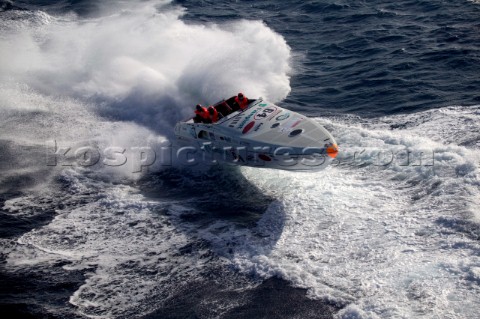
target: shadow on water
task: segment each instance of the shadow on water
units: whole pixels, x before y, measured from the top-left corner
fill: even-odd
[[[275,196],[264,192],[246,179],[236,167],[215,167],[205,172],[172,169],[150,174],[138,181],[135,186],[147,200],[158,203],[165,209],[152,210],[151,214],[163,214],[178,232],[182,232],[190,239],[184,247],[169,247],[178,250],[173,253],[174,259],[168,261],[175,270],[176,259],[197,260],[201,271],[179,277],[169,274],[167,279],[175,282],[174,288],[166,294],[152,292],[142,304],[154,305],[153,310],[142,318],[248,318],[280,317],[329,318],[342,307],[323,300],[311,300],[307,298],[305,289],[294,288],[285,280],[274,277],[264,280],[251,273],[240,272],[228,262],[221,260],[233,260],[235,252],[249,256],[268,255],[282,235],[286,217],[284,209]],[[75,318],[79,316],[74,306],[69,303],[69,298],[84,284],[86,273],[94,272],[95,264],[92,268],[75,271],[62,269],[68,262],[60,261],[54,264],[38,265],[34,268],[11,268],[6,264],[7,250],[0,257],[0,281],[4,283],[0,292],[0,305],[10,317],[32,318],[37,317],[62,318],[66,317]],[[4,224],[5,233],[3,237],[12,240],[31,229],[47,224],[55,215],[56,209],[75,208],[102,198],[105,185],[93,175],[92,179],[88,178],[87,188],[70,197],[71,187],[68,179],[57,178],[58,195],[53,198],[34,197],[39,206],[22,206],[22,211],[35,210],[36,214],[28,214],[21,225]],[[0,203],[20,195],[3,193]],[[142,268],[130,270],[141,275]],[[129,312],[125,318],[133,314]]]
[[[53,218],[55,214],[54,207],[41,209],[37,207],[33,208],[25,208],[32,212],[36,210],[39,212],[29,214],[30,218],[26,218],[21,214],[11,214],[3,209],[5,202],[11,199],[27,195],[33,192],[31,189],[47,182],[54,172],[53,168],[47,166],[44,159],[46,151],[42,146],[28,146],[17,144],[11,141],[0,139],[0,238],[10,238],[17,237],[29,231],[34,228],[48,224]],[[49,199],[39,199],[39,201],[46,201]]]
[[[210,242],[208,235],[180,249],[179,254],[191,254],[200,249],[211,249],[214,255],[229,259],[234,257],[236,253],[251,255],[268,255],[275,246],[282,234],[286,218],[284,209],[273,195],[267,194],[247,180],[237,167],[213,167],[209,171],[201,173],[193,171],[170,169],[146,177],[138,182],[143,195],[151,200],[165,201],[169,202],[174,201],[182,205],[185,209],[180,211],[170,210],[163,212],[177,229],[182,230],[189,236],[197,236],[210,226],[219,223],[226,226],[215,230],[215,243]],[[292,317],[305,318],[332,318],[334,313],[341,309],[344,305],[334,304],[325,300],[311,300],[306,297],[306,289],[294,288],[286,280],[276,277],[263,280],[252,274],[240,273],[232,266],[212,264],[206,268],[201,277],[183,284],[179,284],[177,289],[171,292],[169,298],[163,300],[157,309],[144,317],[145,319],[162,318],[263,318],[267,317],[278,318]],[[237,231],[247,236],[233,236]],[[252,237],[260,239],[246,244]],[[262,230],[262,225],[268,224],[268,230]]]
[[[67,271],[62,268],[68,263],[58,262],[52,265],[39,265],[35,267],[19,268],[12,268],[6,263],[10,250],[16,246],[16,239],[29,231],[49,224],[56,215],[55,209],[63,207],[59,204],[48,198],[37,197],[37,201],[44,207],[23,207],[23,214],[16,215],[3,209],[5,201],[27,195],[29,192],[19,187],[19,191],[0,192],[0,306],[1,312],[5,318],[81,318],[74,313],[74,309],[69,303],[69,298],[86,280],[85,273],[87,269],[81,270]],[[19,176],[10,180],[14,182],[24,177]]]
[[[228,168],[216,167],[202,174],[194,171],[171,169],[147,176],[139,182],[139,187],[145,197],[155,200],[166,200],[180,203],[189,209],[178,216],[182,222],[193,223],[219,220],[232,222],[235,226],[251,227],[255,226],[275,198],[261,191],[247,180],[239,171],[237,167]],[[284,215],[278,216],[279,220],[284,220]]]
[[[333,313],[339,310],[338,306],[324,301],[305,299],[306,289],[294,288],[290,287],[286,281],[276,278],[270,278],[254,289],[244,290],[226,290],[219,284],[213,283],[193,285],[187,290],[183,291],[166,302],[165,306],[149,315],[142,318],[146,319],[172,318],[227,318],[231,319],[242,318],[310,318],[325,319],[333,317]],[[208,303],[204,302],[206,297],[228,307],[232,303],[237,305],[220,315],[212,313]]]
[[[74,313],[73,307],[69,303],[70,295],[80,287],[86,279],[85,270],[66,271],[61,267],[65,264],[59,263],[50,266],[47,270],[44,266],[36,269],[22,270],[14,272],[5,269],[3,257],[0,260],[0,308],[4,318],[50,318],[54,319],[59,318],[84,318]]]

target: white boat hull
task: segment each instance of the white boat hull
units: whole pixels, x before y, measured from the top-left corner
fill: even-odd
[[[338,152],[336,142],[330,133],[317,122],[302,115],[279,107],[260,98],[251,102],[246,110],[234,112],[214,124],[196,123],[191,119],[187,121],[178,123],[175,128],[175,134],[182,147],[178,150],[177,155],[193,165],[203,161],[209,164],[216,163],[297,171],[317,171],[325,168],[333,161]]]

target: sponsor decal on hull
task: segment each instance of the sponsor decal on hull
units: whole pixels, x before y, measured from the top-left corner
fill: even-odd
[[[264,161],[270,162],[271,161],[272,161],[271,157],[270,157],[267,155],[263,154],[259,154],[258,157],[260,159]]]
[[[293,128],[303,121],[303,119],[300,119],[298,120],[291,125],[291,128]]]
[[[245,117],[238,127],[239,129],[243,128],[245,124],[247,124],[248,121],[254,116],[257,111],[257,109],[254,109],[252,112]]]
[[[264,123],[262,121],[261,124],[260,122],[258,126],[257,124],[257,127],[253,130],[256,132],[262,127]]]
[[[281,130],[281,132],[285,132],[301,123],[304,119],[304,118],[293,117],[287,121],[283,123]]]
[[[247,133],[252,129],[255,124],[255,121],[251,121],[253,122],[248,123],[244,128],[242,131],[242,134],[246,134]]]
[[[270,121],[271,120],[276,116],[282,112],[282,110],[281,109],[277,109],[276,111],[271,114],[271,115],[266,118],[266,120]]]
[[[282,121],[288,118],[289,118],[290,114],[291,113],[284,113],[284,114],[277,116],[276,119],[278,121]]]
[[[260,109],[258,113],[255,115],[254,120],[262,120],[268,117],[277,110],[277,108],[272,106],[269,107],[264,109]]]
[[[233,119],[232,121],[228,126],[233,128],[234,127],[238,124],[243,117],[242,114],[234,118]]]

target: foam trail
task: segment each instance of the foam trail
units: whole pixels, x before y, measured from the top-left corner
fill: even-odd
[[[67,260],[64,270],[83,270],[86,274],[86,280],[70,298],[70,303],[75,306],[80,315],[92,318],[104,318],[138,316],[154,309],[182,279],[177,278],[187,273],[192,279],[197,275],[197,271],[188,271],[192,264],[198,263],[199,268],[206,260],[196,260],[197,255],[177,256],[179,249],[192,241],[187,236],[168,223],[167,218],[154,212],[163,209],[175,210],[170,204],[145,201],[135,188],[124,185],[112,188],[108,182],[93,181],[77,172],[71,170],[63,172],[62,179],[69,184],[70,195],[64,200],[75,202],[86,195],[89,203],[85,205],[74,205],[74,208],[58,209],[56,216],[49,225],[33,230],[18,239],[8,258],[9,269],[20,269],[31,266],[54,268],[56,263]],[[26,207],[35,207],[41,211],[42,204],[32,196],[25,196],[7,202],[4,208],[15,214],[22,214],[29,218]],[[96,192],[96,196],[90,196],[92,190]],[[156,302],[148,303],[153,298]]]
[[[3,36],[0,52],[3,58],[0,67],[3,80],[16,83],[24,83],[33,89],[47,95],[69,96],[97,102],[94,107],[98,109],[102,103],[104,113],[122,119],[148,125],[158,132],[166,133],[178,119],[192,115],[192,104],[197,102],[212,103],[223,97],[228,97],[242,90],[249,96],[263,96],[273,101],[278,101],[284,98],[290,90],[288,77],[290,50],[284,39],[259,21],[240,21],[226,25],[203,25],[187,24],[179,19],[184,11],[180,8],[162,7],[158,10],[151,3],[135,5],[102,18],[85,20],[74,17],[52,17],[42,12],[28,13],[17,23],[19,12],[6,13],[8,22],[4,28],[9,28],[10,33]],[[34,27],[24,23],[25,19],[34,21]]]
[[[180,214],[183,206],[170,202],[149,202],[132,186],[112,184],[118,178],[138,179],[140,174],[132,174],[131,167],[105,168],[69,166],[69,160],[59,161],[56,167],[51,167],[45,155],[53,146],[79,148],[90,147],[101,151],[110,146],[127,148],[150,146],[154,148],[168,139],[176,122],[192,115],[195,103],[209,104],[242,91],[248,96],[261,96],[277,102],[289,94],[290,49],[283,38],[260,21],[238,21],[222,25],[185,23],[181,19],[184,10],[165,1],[132,2],[122,1],[122,6],[102,6],[98,16],[80,17],[72,13],[54,16],[41,11],[5,11],[0,22],[0,93],[2,158],[7,160],[0,177],[0,189],[9,190],[14,181],[25,180],[26,187],[39,186],[28,195],[8,200],[2,209],[16,217],[33,218],[46,212],[53,212],[54,216],[50,223],[25,234],[16,241],[0,240],[3,251],[8,252],[8,270],[15,271],[35,267],[53,269],[60,263],[66,262],[64,270],[83,270],[88,278],[69,300],[80,315],[97,318],[126,317],[149,313],[185,278],[194,279],[207,262],[210,268],[215,262],[202,249],[189,256],[177,255],[179,250],[193,241],[190,237],[170,224],[170,218],[162,215],[165,210],[171,215]]]
[[[102,150],[107,146],[134,147],[155,147],[172,137],[173,127],[177,121],[192,116],[195,103],[209,104],[242,91],[249,97],[263,96],[273,101],[279,101],[289,93],[290,49],[283,38],[259,21],[238,21],[221,25],[212,24],[206,25],[187,23],[181,20],[184,10],[165,1],[150,1],[135,3],[123,2],[118,6],[101,6],[102,17],[84,18],[71,14],[53,16],[41,11],[21,11],[13,10],[2,13],[0,54],[3,58],[0,62],[0,107],[6,112],[8,121],[2,120],[2,126],[16,121],[22,129],[16,129],[14,135],[2,130],[2,139],[43,146],[50,140],[59,140],[61,145],[94,145]],[[130,176],[132,170],[117,168],[123,175]],[[49,125],[39,125],[38,117],[43,119]]]
[[[479,195],[478,108],[449,107],[439,110],[374,119],[342,117],[323,120],[340,144],[342,162],[320,173],[304,174],[248,168],[240,168],[251,183],[276,199],[254,227],[239,227],[227,220],[201,226],[183,221],[173,225],[185,210],[193,211],[188,202],[176,200],[148,201],[133,186],[114,184],[84,170],[63,169],[57,176],[66,190],[58,198],[55,192],[40,197],[24,196],[6,201],[4,210],[23,218],[54,208],[57,214],[51,223],[23,235],[16,241],[1,241],[9,269],[59,266],[69,270],[81,269],[87,271],[87,279],[69,299],[80,314],[91,317],[125,317],[146,314],[159,305],[150,298],[165,299],[178,282],[192,280],[210,264],[209,249],[215,251],[214,263],[232,265],[238,270],[264,278],[279,276],[298,286],[308,288],[309,297],[332,300],[346,306],[339,314],[338,318],[419,318],[448,317],[476,318],[479,307]],[[62,143],[132,146],[153,145],[164,141],[177,119],[190,115],[192,105],[198,102],[208,103],[237,92],[239,87],[251,96],[261,95],[275,102],[287,95],[290,51],[283,38],[260,22],[240,21],[225,25],[198,25],[181,22],[182,8],[162,7],[158,10],[150,2],[136,6],[125,4],[120,12],[105,10],[102,18],[81,18],[71,15],[54,17],[42,12],[6,12],[0,21],[1,32],[0,93],[2,139],[8,143],[8,158],[14,160],[16,150],[22,147],[30,151],[52,138]],[[406,164],[402,155],[392,165],[383,165],[378,151],[397,154],[434,154],[435,166]],[[6,167],[7,174],[13,175],[26,168],[34,170],[38,149],[15,167]],[[194,241],[208,242],[208,249],[199,249],[192,254],[176,254]]]
[[[479,172],[478,130],[472,129],[478,122],[478,107],[450,107],[415,114],[391,116],[379,119],[365,119],[349,117],[321,121],[332,130],[343,152],[337,164],[320,173],[299,175],[286,172],[259,174],[259,169],[241,168],[249,180],[267,193],[275,191],[283,210],[271,212],[277,216],[282,213],[286,215],[284,225],[278,225],[278,221],[267,212],[259,223],[255,232],[262,234],[261,238],[235,233],[227,235],[228,240],[238,244],[233,253],[228,253],[221,240],[216,242],[219,250],[234,262],[240,270],[267,278],[274,275],[280,276],[300,287],[310,288],[309,293],[312,298],[325,298],[348,306],[338,313],[338,318],[432,318],[438,315],[455,318],[476,318],[478,306],[478,284],[480,223],[478,218],[480,189]],[[378,152],[395,154],[395,160],[385,165],[379,161]],[[278,227],[282,228],[281,237],[275,241],[264,240],[275,234]],[[411,152],[410,163],[406,163],[405,152]]]

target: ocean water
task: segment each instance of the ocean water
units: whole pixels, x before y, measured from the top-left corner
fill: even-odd
[[[480,311],[480,42],[480,1],[462,0],[343,1],[339,0],[299,1],[97,1],[79,0],[49,1],[0,1],[0,309],[10,318],[477,318]],[[138,166],[144,146],[168,152],[175,122],[190,116],[195,103],[212,103],[241,91],[251,98],[261,96],[281,106],[310,116],[325,126],[337,140],[341,153],[328,169],[312,174],[233,166],[185,167],[162,156],[147,170]],[[124,149],[127,162],[120,166],[102,166],[108,147]]]

